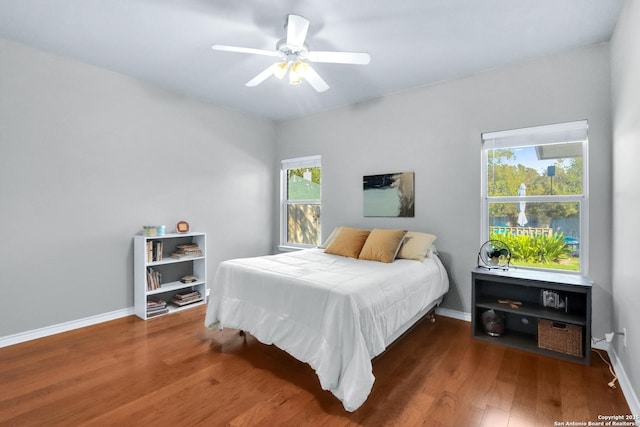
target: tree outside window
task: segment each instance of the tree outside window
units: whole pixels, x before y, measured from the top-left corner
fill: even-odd
[[[316,246],[320,244],[321,192],[321,169],[319,157],[292,159],[283,161],[282,173],[283,181],[283,192],[284,196],[283,207],[282,246],[305,247]]]

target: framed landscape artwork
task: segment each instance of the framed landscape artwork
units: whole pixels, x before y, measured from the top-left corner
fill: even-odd
[[[414,184],[414,172],[400,172],[387,174],[363,176],[363,211],[365,217],[415,217],[414,207],[415,203]]]

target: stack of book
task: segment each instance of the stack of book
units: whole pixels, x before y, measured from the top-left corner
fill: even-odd
[[[201,301],[203,300],[202,295],[197,291],[186,291],[188,292],[183,292],[175,294],[171,301],[171,303],[181,307],[190,304]]]
[[[148,240],[147,243],[147,262],[149,263],[163,260],[163,244],[162,240]]]
[[[171,253],[171,257],[179,259],[196,257],[200,257],[204,256],[197,244],[184,244],[178,245],[175,252]]]
[[[168,311],[167,302],[157,297],[153,296],[149,296],[147,299],[147,317],[151,317],[167,313]]]
[[[147,290],[151,291],[160,288],[161,276],[161,275],[158,271],[154,270],[151,268],[147,268]]]

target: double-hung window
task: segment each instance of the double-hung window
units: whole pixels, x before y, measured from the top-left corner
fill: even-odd
[[[519,267],[574,271],[587,274],[588,226],[588,154],[587,121],[578,121],[566,123],[482,134],[482,226],[481,233],[482,241],[493,239],[503,241],[511,249],[511,263]]]
[[[310,156],[308,157],[281,160],[281,247],[308,247],[320,245],[321,187],[321,156]]]

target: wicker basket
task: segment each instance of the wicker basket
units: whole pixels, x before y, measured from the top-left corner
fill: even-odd
[[[583,357],[582,334],[582,327],[577,325],[568,324],[544,319],[538,319],[538,347],[578,357]]]

